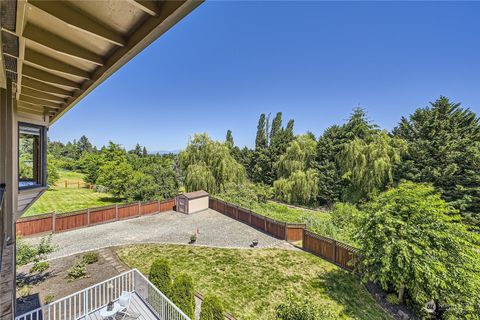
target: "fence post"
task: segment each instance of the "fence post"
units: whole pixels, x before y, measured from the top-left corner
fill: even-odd
[[[139,216],[143,215],[141,213],[141,201],[139,201],[138,204],[138,212]]]
[[[55,233],[56,225],[56,210],[54,210],[52,214],[52,233]]]
[[[252,223],[252,211],[250,210],[248,210],[249,214],[249,224],[251,227]]]
[[[235,206],[236,218],[236,220],[239,220],[238,207],[239,206]]]
[[[85,318],[87,317],[88,313],[88,290],[85,290],[84,293],[84,314]]]
[[[287,223],[285,223],[285,241],[288,241],[288,230],[289,224]]]
[[[267,219],[265,215],[264,218],[264,230],[267,234]]]
[[[161,212],[160,208],[161,209],[160,199],[158,199],[157,202],[158,210],[157,210],[159,214]]]
[[[119,220],[118,213],[118,204],[115,204],[115,220],[118,221]]]
[[[90,208],[88,208],[87,211],[87,226],[90,226]]]
[[[337,260],[337,244],[336,240],[333,240],[333,260],[336,264]]]

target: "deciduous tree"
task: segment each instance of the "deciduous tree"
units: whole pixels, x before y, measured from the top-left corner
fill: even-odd
[[[361,269],[364,280],[376,281],[386,290],[391,287],[397,291],[399,300],[403,301],[406,295],[418,311],[429,301],[434,300],[438,306],[446,306],[453,317],[477,319],[479,314],[480,280],[480,256],[474,244],[478,245],[478,237],[474,233],[468,232],[465,225],[461,224],[454,208],[444,201],[431,185],[406,182],[375,197],[366,207],[357,227],[356,238],[361,247]]]

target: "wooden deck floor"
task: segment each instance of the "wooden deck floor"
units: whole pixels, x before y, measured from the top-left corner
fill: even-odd
[[[159,320],[159,318],[153,314],[151,310],[148,308],[137,294],[133,294],[132,297],[130,307],[128,312],[130,316],[125,317],[125,320]],[[104,320],[100,314],[100,310],[96,310],[98,311],[92,313],[88,316],[87,320]],[[123,318],[118,315],[116,319],[120,320]]]

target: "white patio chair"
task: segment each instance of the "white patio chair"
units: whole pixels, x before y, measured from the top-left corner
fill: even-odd
[[[129,310],[131,302],[132,297],[132,293],[125,291],[124,290],[118,300],[119,305],[121,306],[121,310],[118,312],[116,317],[114,318],[117,320],[124,320],[128,315],[129,317]]]

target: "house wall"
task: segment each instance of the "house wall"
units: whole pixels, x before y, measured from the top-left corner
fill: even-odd
[[[13,101],[11,80],[7,79],[5,88],[0,88],[0,183],[5,183],[5,194],[3,206],[1,211],[0,228],[1,247],[0,262],[0,319],[9,319],[13,318],[15,307],[15,227],[14,219],[15,218],[18,184],[16,175],[17,167],[16,139],[17,135],[15,106]]]
[[[190,200],[188,208],[189,208],[188,213],[194,213],[200,211],[205,210],[209,208],[209,197],[207,196],[204,197]]]

